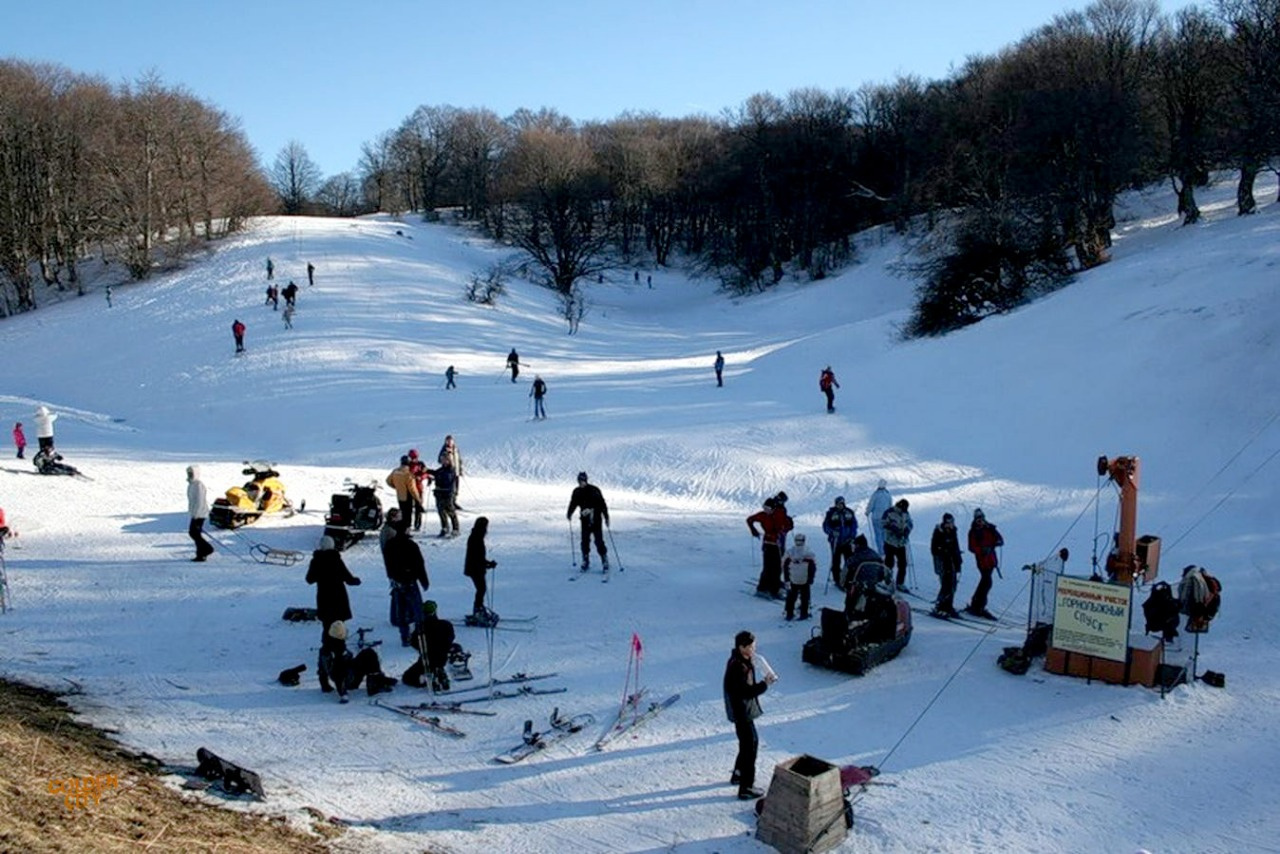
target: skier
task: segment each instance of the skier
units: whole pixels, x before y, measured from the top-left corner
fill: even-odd
[[[36,428],[39,450],[52,454],[54,450],[54,433],[53,422],[57,420],[58,414],[52,413],[45,405],[39,405],[35,411]]]
[[[876,549],[883,554],[884,550],[884,537],[883,514],[892,506],[893,502],[884,479],[880,479],[877,488],[870,497],[866,507],[865,517],[872,526],[876,542]]]
[[[431,475],[426,465],[420,458],[417,449],[410,449],[408,453],[410,471],[416,484],[419,498],[413,501],[412,530],[416,532],[420,530],[424,512],[423,499],[426,484],[430,482]]]
[[[282,315],[286,329],[292,329],[293,327],[292,321],[295,310],[293,303],[288,303]]]
[[[507,358],[507,367],[511,370],[512,376],[511,380],[514,384],[517,379],[519,371],[519,358],[516,350],[513,347]]]
[[[16,459],[24,459],[25,449],[27,442],[21,421],[15,423],[13,430],[13,438],[17,453],[16,454]]]
[[[269,281],[273,279],[274,275],[274,265],[272,260],[269,256],[266,260],[266,264],[267,278]]]
[[[430,587],[425,560],[419,547],[408,535],[406,520],[399,518],[393,525],[394,533],[382,550],[384,565],[390,585],[390,623],[399,629],[402,646],[409,646],[411,630],[423,620],[423,595]]]
[[[450,365],[445,372],[446,382],[445,389],[456,389],[455,377],[456,373],[454,366]]]
[[[717,350],[716,357],[713,364],[718,387],[722,387],[723,383],[722,374],[725,362],[724,358],[721,351]]]
[[[753,537],[762,538],[762,567],[757,586],[757,593],[777,599],[782,597],[781,556],[781,541],[783,536],[794,527],[792,519],[787,515],[784,507],[779,507],[774,497],[765,500],[762,510],[748,517],[746,522]],[[757,531],[756,526],[757,522],[763,531]]]
[[[352,616],[346,586],[358,586],[362,581],[350,573],[337,550],[333,538],[322,535],[310,562],[306,578],[307,584],[316,584],[316,609],[325,635],[335,621],[350,620]]]
[[[954,598],[958,577],[961,572],[962,555],[958,542],[958,537],[953,515],[945,512],[939,525],[935,526],[932,536],[930,549],[933,560],[935,574],[939,577],[940,587],[934,608],[935,616],[949,617],[959,616],[954,608]]]
[[[407,521],[413,519],[414,505],[421,502],[421,494],[418,490],[417,484],[410,467],[410,457],[406,455],[400,458],[400,465],[389,474],[386,479],[386,484],[395,490],[401,518]]]
[[[450,652],[456,636],[452,623],[439,617],[437,603],[429,600],[423,603],[423,619],[412,634],[411,643],[419,652],[419,657],[402,675],[402,682],[412,687],[430,687],[432,691],[449,691],[450,685],[447,670]]]
[[[547,388],[545,382],[537,374],[531,388],[530,395],[533,399],[534,405],[534,420],[546,418],[544,403],[544,399]]]
[[[581,548],[582,558],[581,571],[585,572],[589,569],[590,553],[590,540],[594,537],[596,548],[602,562],[603,572],[607,573],[609,569],[608,557],[603,535],[603,526],[609,525],[609,513],[606,502],[599,488],[588,483],[587,472],[579,472],[577,476],[578,485],[572,492],[567,512],[567,518],[571,519],[575,508],[580,510]]]
[[[295,306],[298,289],[297,285],[291,280],[290,280],[282,292],[286,300],[286,305],[291,307]]]
[[[234,319],[232,326],[233,335],[235,340],[237,354],[245,352],[244,341],[244,337],[246,329],[245,325],[237,319]]]
[[[908,511],[909,503],[904,497],[882,515],[885,536],[884,559],[885,564],[891,571],[896,567],[896,587],[903,592],[910,592],[906,586],[907,568],[907,550],[909,546],[909,537],[913,529],[913,522]]]
[[[111,285],[107,285],[105,288],[105,296],[107,304],[109,309],[113,307],[113,303],[112,299],[113,295],[113,289]]]
[[[968,550],[975,555],[975,562],[981,578],[965,611],[976,616],[991,620],[996,619],[987,608],[988,595],[992,585],[992,573],[998,570],[998,557],[996,549],[1003,545],[1003,539],[996,527],[986,521],[985,515],[981,509],[975,509],[971,526],[968,535]]]
[[[738,786],[738,799],[749,800],[762,797],[764,792],[755,787],[755,769],[759,740],[754,722],[762,713],[759,698],[776,679],[776,675],[766,674],[762,682],[756,680],[754,661],[757,641],[752,633],[744,630],[735,635],[735,646],[727,662],[723,682],[723,691],[728,718],[734,725],[738,743],[738,750],[730,782]]]
[[[266,289],[266,299],[264,304],[269,304],[273,306],[273,310],[278,310],[278,290],[275,285],[269,283]]]
[[[196,552],[193,562],[205,562],[210,554],[214,553],[215,549],[203,536],[203,527],[209,512],[206,488],[200,478],[200,470],[198,465],[191,465],[186,468],[189,517],[189,537],[195,542]]]
[[[310,262],[308,262],[306,267],[308,279],[309,286],[314,286],[314,273],[315,269],[314,265]]]
[[[486,547],[484,540],[487,533],[489,521],[487,517],[481,516],[476,519],[468,539],[464,564],[464,575],[470,578],[475,588],[472,615],[479,617],[487,616],[487,609],[484,602],[487,591],[486,571],[497,567],[497,562],[487,558]]]
[[[821,373],[819,384],[821,391],[825,394],[827,403],[827,412],[832,414],[835,410],[834,405],[834,389],[840,387],[830,366],[828,364]]]
[[[831,569],[832,579],[837,586],[841,586],[841,568],[852,558],[854,538],[858,535],[856,514],[852,509],[847,507],[843,496],[837,496],[825,515],[822,528],[828,540],[831,551]]]
[[[457,476],[450,455],[442,453],[440,466],[430,473],[434,479],[433,493],[441,526],[439,537],[458,536],[460,532],[455,503],[457,487]]]
[[[796,533],[794,540],[794,545],[787,553],[783,561],[783,574],[789,585],[785,602],[785,620],[793,621],[795,604],[798,596],[800,607],[800,620],[810,619],[810,588],[816,577],[816,562],[813,552],[806,547],[806,536],[802,533]]]
[[[445,437],[437,456],[437,462],[442,464],[448,461],[452,467],[455,475],[458,480],[463,476],[463,461],[458,447],[452,434]],[[457,489],[458,484],[455,484],[455,506]]]

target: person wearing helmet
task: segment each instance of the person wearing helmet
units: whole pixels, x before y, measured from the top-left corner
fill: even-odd
[[[973,553],[980,576],[980,580],[965,611],[985,619],[996,619],[987,608],[988,595],[992,586],[992,573],[998,570],[998,558],[997,549],[1003,545],[1003,538],[995,526],[986,521],[985,515],[981,509],[975,509],[971,526],[968,535],[968,550]]]
[[[961,571],[962,555],[958,542],[958,536],[953,514],[944,512],[939,525],[935,526],[932,536],[930,549],[933,560],[934,570],[939,579],[940,587],[934,608],[934,615],[948,618],[958,616],[953,603],[958,577]]]
[[[843,496],[837,496],[825,515],[822,528],[827,538],[831,552],[831,576],[837,587],[841,585],[841,568],[852,559],[854,538],[859,534],[855,511],[847,506]]]
[[[788,550],[783,562],[783,577],[788,583],[785,604],[785,618],[788,622],[794,619],[794,610],[797,598],[799,599],[801,620],[808,620],[810,616],[810,588],[816,576],[816,562],[813,552],[807,548],[805,534],[797,533],[794,538],[794,545]]]
[[[577,478],[578,485],[572,492],[566,516],[571,520],[574,510],[578,509],[580,514],[581,546],[582,560],[581,571],[586,572],[590,567],[590,544],[593,537],[602,563],[603,572],[608,573],[609,569],[608,556],[603,534],[603,527],[609,525],[609,514],[606,502],[599,488],[589,483],[587,472],[579,472]]]
[[[757,585],[757,595],[778,599],[782,598],[782,549],[785,536],[794,526],[793,520],[787,513],[784,504],[779,504],[776,496],[765,500],[762,510],[748,517],[746,522],[753,537],[762,538],[762,569]],[[761,525],[761,531],[756,529],[756,524]]]
[[[409,470],[417,486],[418,496],[413,502],[412,525],[412,531],[420,531],[424,512],[423,499],[426,484],[430,482],[431,476],[426,464],[420,458],[417,448],[409,450],[407,456],[409,460]]]

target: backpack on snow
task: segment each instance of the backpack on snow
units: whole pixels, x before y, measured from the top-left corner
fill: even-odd
[[[1167,582],[1161,581],[1152,586],[1150,595],[1142,607],[1145,621],[1145,629],[1147,633],[1160,632],[1165,641],[1171,641],[1178,636],[1178,628],[1180,609],[1171,587]]]

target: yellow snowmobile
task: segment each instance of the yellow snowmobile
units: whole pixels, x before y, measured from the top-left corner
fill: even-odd
[[[292,515],[294,508],[286,496],[284,486],[271,463],[263,461],[246,462],[242,473],[252,479],[241,487],[232,487],[226,491],[225,496],[215,500],[210,510],[210,522],[218,528],[233,529],[254,523],[265,513],[281,513]]]

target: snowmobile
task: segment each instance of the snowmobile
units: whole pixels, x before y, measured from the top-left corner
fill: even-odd
[[[884,583],[864,586],[855,584],[848,597],[845,610],[822,608],[820,626],[814,629],[815,634],[802,647],[802,660],[813,665],[861,676],[876,666],[897,656],[909,642],[912,631],[912,612],[907,602]]]
[[[252,479],[241,487],[232,487],[226,491],[225,496],[215,500],[210,510],[209,520],[216,528],[235,529],[255,522],[267,513],[284,513],[290,516],[295,510],[286,496],[284,486],[272,464],[264,461],[246,462],[242,473]]]
[[[46,449],[42,448],[37,452],[32,461],[38,472],[45,475],[53,475],[84,476],[74,467],[62,462],[63,456],[50,448]]]
[[[362,539],[366,533],[379,531],[383,523],[383,510],[377,491],[378,486],[376,481],[361,485],[349,479],[345,481],[346,492],[332,494],[325,520],[324,535],[332,538],[337,550],[341,551]]]

